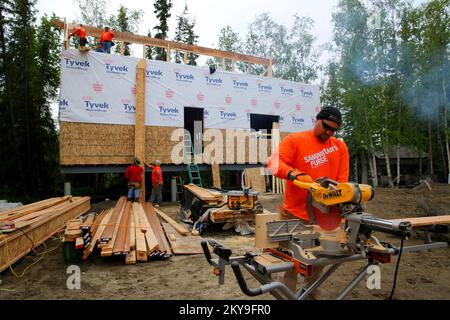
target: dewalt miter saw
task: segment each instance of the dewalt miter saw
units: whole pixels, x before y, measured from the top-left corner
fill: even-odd
[[[364,212],[364,203],[373,199],[374,192],[371,186],[349,182],[340,183],[326,178],[322,178],[310,183],[294,180],[293,183],[300,188],[308,190],[307,201],[307,209],[311,224],[307,226],[297,219],[281,220],[278,213],[265,213],[256,215],[256,248],[262,250],[258,252],[248,252],[243,256],[233,257],[231,251],[215,240],[202,241],[202,246],[207,260],[214,268],[214,274],[219,277],[219,283],[224,284],[225,266],[230,263],[242,291],[247,295],[252,296],[269,293],[278,299],[305,299],[321,285],[342,263],[365,259],[368,263],[339,295],[336,299],[343,299],[365,276],[369,266],[391,262],[391,256],[409,252],[433,249],[447,246],[447,242],[428,243],[421,245],[403,248],[403,240],[409,237],[412,225],[407,221],[393,221],[380,218]],[[272,278],[272,274],[293,270],[305,277],[312,277],[315,268],[329,266],[309,287],[293,292],[284,284]],[[373,230],[394,235],[401,239],[401,245],[399,249],[391,244],[379,241],[373,234]],[[249,288],[242,274],[240,266],[244,268],[262,284],[253,290]],[[219,258],[212,258],[208,245],[212,246],[214,252]]]

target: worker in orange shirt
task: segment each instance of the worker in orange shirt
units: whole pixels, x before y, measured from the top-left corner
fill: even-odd
[[[69,40],[71,36],[78,36],[79,38],[80,51],[81,50],[86,50],[87,38],[87,34],[82,24],[79,24],[72,32],[69,36]]]
[[[307,191],[296,187],[292,181],[296,179],[305,182],[311,182],[319,178],[324,177],[340,182],[347,182],[349,173],[349,153],[345,142],[334,137],[342,122],[342,116],[339,110],[333,107],[324,107],[316,116],[316,121],[313,129],[290,134],[282,140],[279,146],[273,153],[269,159],[268,166],[269,171],[278,178],[287,179],[284,200],[284,206],[281,212],[281,219],[298,219],[305,224],[310,224],[306,206]],[[293,271],[284,272],[280,281],[284,283],[294,292],[297,282],[297,273]],[[309,287],[322,274],[323,268],[316,267],[312,276],[305,279],[304,288]],[[314,299],[317,293],[309,296]]]
[[[156,208],[159,207],[162,202],[162,189],[163,181],[162,170],[160,166],[161,165],[161,161],[156,159],[155,163],[145,164],[148,166],[152,169],[152,189],[150,198],[150,202],[153,203]]]
[[[101,42],[105,53],[111,53],[111,48],[114,44],[113,42],[113,38],[115,37],[114,33],[111,31],[109,27],[105,27],[104,30],[104,31],[101,35],[100,40],[100,44]]]

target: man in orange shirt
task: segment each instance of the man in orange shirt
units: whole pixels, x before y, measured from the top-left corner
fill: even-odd
[[[100,39],[100,43],[102,43],[104,51],[105,52],[109,54],[110,52],[111,54],[111,46],[113,46],[113,39],[115,35],[114,34],[110,29],[109,27],[105,27]]]
[[[299,219],[305,224],[309,224],[309,218],[306,207],[307,191],[295,186],[292,180],[297,179],[304,182],[311,182],[319,178],[324,177],[340,182],[347,182],[349,173],[349,154],[345,142],[334,137],[334,133],[338,130],[342,122],[342,116],[339,110],[333,107],[325,107],[317,114],[314,129],[290,134],[282,140],[279,146],[270,157],[267,168],[278,178],[287,179],[284,200],[284,207],[281,213],[281,219]],[[285,273],[282,280],[294,293],[297,281],[297,272],[290,271]],[[310,285],[321,275],[323,268],[316,268],[313,275],[305,280],[305,288]]]
[[[86,49],[87,39],[87,34],[82,24],[79,24],[72,32],[69,36],[69,40],[71,36],[77,36],[79,37],[79,41],[80,49],[84,50]]]
[[[153,205],[157,208],[161,204],[162,200],[162,189],[163,181],[162,170],[160,166],[161,164],[160,160],[156,160],[154,164],[150,163],[150,164],[145,163],[152,169],[152,190],[150,198],[150,202],[154,203],[155,201],[157,202]]]

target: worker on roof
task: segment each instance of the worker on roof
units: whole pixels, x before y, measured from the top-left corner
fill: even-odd
[[[109,54],[111,53],[111,47],[114,46],[113,37],[114,39],[115,35],[109,27],[105,27],[104,30],[105,31],[101,34],[100,41],[102,43],[104,51],[105,52]]]
[[[150,202],[154,203],[154,207],[159,207],[162,202],[162,189],[163,181],[162,170],[160,166],[161,165],[161,161],[156,159],[155,163],[151,163],[147,164],[152,170],[152,189],[150,198]]]
[[[128,193],[127,197],[128,201],[133,201],[137,202],[139,201],[141,185],[143,179],[142,176],[144,171],[140,164],[140,160],[136,157],[135,157],[132,165],[127,168],[124,173],[125,178],[127,181],[128,189]]]
[[[342,124],[342,116],[339,110],[333,107],[324,107],[316,116],[316,121],[313,129],[290,134],[282,140],[279,146],[275,149],[268,162],[268,169],[276,177],[287,180],[284,198],[284,207],[280,209],[281,219],[298,219],[304,224],[310,224],[307,209],[307,191],[296,187],[292,181],[296,179],[307,183],[322,177],[326,177],[337,182],[347,182],[349,173],[349,154],[345,142],[333,136]],[[279,281],[285,283],[294,293],[297,281],[297,272],[288,270]],[[309,287],[322,273],[324,267],[316,267],[313,276],[305,278],[304,288]],[[313,300],[317,295],[316,291],[316,296],[312,295]]]
[[[79,45],[81,50],[86,50],[87,38],[87,34],[82,24],[79,24],[72,32],[69,36],[69,40],[72,36],[78,36],[79,40]]]

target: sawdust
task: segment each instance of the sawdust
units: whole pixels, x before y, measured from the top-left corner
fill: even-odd
[[[252,298],[246,296],[241,292],[230,268],[226,270],[224,285],[220,285],[203,255],[187,256],[175,256],[165,261],[156,261],[125,266],[122,258],[105,259],[94,255],[85,262],[79,264],[81,271],[81,289],[68,289],[66,283],[69,276],[60,245],[57,250],[49,253],[41,262],[29,269],[22,279],[15,278],[8,269],[0,275],[2,281],[0,293],[0,300],[13,299],[193,299],[273,299],[268,294]],[[426,252],[406,253],[402,256],[398,277],[395,299],[450,299],[450,247]],[[450,186],[433,184],[433,190],[396,189],[377,189],[374,200],[369,203],[366,211],[384,218],[398,218],[410,216],[424,216],[430,214],[450,214]],[[396,259],[394,256],[393,263],[381,266],[381,290],[367,290],[364,280],[348,295],[346,299],[385,299],[390,295]],[[346,263],[322,285],[321,299],[333,299],[352,279],[365,262]],[[214,238],[232,249],[234,255],[239,255],[253,249],[254,235],[240,236],[233,230],[224,231],[219,228],[211,228],[202,235],[203,238]],[[272,211],[277,210],[281,197],[268,194],[261,197],[265,209]],[[178,216],[178,207],[173,204],[164,204],[160,209],[176,220]],[[37,257],[27,256],[13,266],[20,272]],[[97,210],[115,205],[113,201],[92,206]],[[399,240],[389,236],[380,236],[381,240],[387,240],[399,246]],[[245,272],[244,277],[249,281],[251,287],[257,286],[256,281]],[[416,237],[408,241],[406,245],[421,244],[422,240]],[[48,242],[48,247],[54,247],[58,242],[54,239]]]

